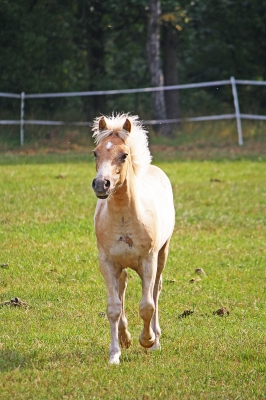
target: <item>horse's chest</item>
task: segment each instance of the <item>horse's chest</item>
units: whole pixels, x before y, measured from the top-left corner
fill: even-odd
[[[139,258],[146,258],[154,244],[154,239],[150,228],[143,222],[137,222],[136,220],[122,216],[121,217],[111,222],[100,220],[96,224],[97,240],[100,245],[108,255],[116,262],[125,265],[134,267]]]

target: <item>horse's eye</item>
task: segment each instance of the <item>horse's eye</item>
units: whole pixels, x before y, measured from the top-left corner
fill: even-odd
[[[93,155],[96,159],[97,155],[95,151],[94,152],[93,150]]]
[[[128,153],[124,153],[122,156],[122,160],[126,160],[126,159],[128,155]]]

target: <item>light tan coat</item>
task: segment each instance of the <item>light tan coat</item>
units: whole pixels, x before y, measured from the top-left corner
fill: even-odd
[[[110,364],[118,364],[121,353],[119,345],[127,348],[131,343],[131,338],[127,328],[127,321],[124,308],[125,291],[127,284],[127,278],[126,267],[135,270],[142,280],[142,298],[140,304],[140,315],[144,322],[144,327],[139,338],[140,343],[144,348],[158,349],[161,332],[158,319],[158,300],[162,282],[161,274],[166,262],[170,239],[173,231],[175,216],[172,191],[170,182],[164,172],[155,166],[150,165],[151,158],[147,145],[146,134],[136,117],[122,116],[107,118],[103,117],[96,120],[94,128],[97,145],[94,151],[96,162],[97,175],[93,182],[93,188],[98,198],[95,214],[95,226],[99,256],[100,269],[106,284],[108,297],[107,312],[111,330]],[[143,160],[141,164],[140,154]]]

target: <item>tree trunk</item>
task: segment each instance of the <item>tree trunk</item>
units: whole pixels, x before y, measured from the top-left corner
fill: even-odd
[[[177,53],[178,39],[178,33],[176,28],[172,24],[166,23],[163,27],[163,49],[164,71],[164,80],[165,86],[178,85]],[[165,92],[166,114],[168,119],[180,119],[180,114],[179,90],[170,90]],[[171,125],[177,127],[179,126],[178,122],[177,124]]]
[[[160,17],[161,13],[160,2],[159,0],[149,0],[149,9],[150,13],[148,22],[147,43],[146,48],[151,81],[151,86],[155,87],[164,86],[164,80],[163,73],[161,68],[160,55]],[[160,91],[152,92],[152,118],[156,120],[161,119],[166,119],[166,110],[165,105],[164,90]],[[159,132],[166,136],[171,134],[169,124],[163,124],[161,125],[155,125],[155,129]]]
[[[104,33],[101,25],[102,13],[102,6],[101,2],[95,1],[90,2],[85,2],[85,15],[86,27],[87,49],[87,62],[89,77],[89,90],[101,90],[101,82],[104,78],[106,73],[105,69],[104,46]],[[89,118],[92,119],[97,115],[106,113],[106,96],[104,95],[88,97],[88,110]]]

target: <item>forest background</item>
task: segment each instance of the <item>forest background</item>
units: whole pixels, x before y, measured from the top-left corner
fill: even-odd
[[[43,93],[122,89],[165,85],[222,80],[234,76],[238,79],[266,80],[266,0],[197,0],[189,2],[184,0],[145,1],[141,0],[2,0],[0,14],[0,56],[1,92],[22,93]],[[61,112],[69,119],[90,121],[100,113],[107,114],[114,111],[130,111],[144,119],[158,117],[151,103],[150,94],[143,94],[54,99],[47,99],[27,101],[27,117],[54,119]],[[231,86],[185,91],[165,91],[166,118],[172,118],[233,112]],[[242,86],[238,90],[242,113],[264,114],[266,99],[266,87]],[[159,75],[154,79],[152,67],[154,59],[150,59],[152,13],[157,14],[153,33],[157,31],[159,62]],[[19,112],[17,100],[1,98],[1,120]]]

